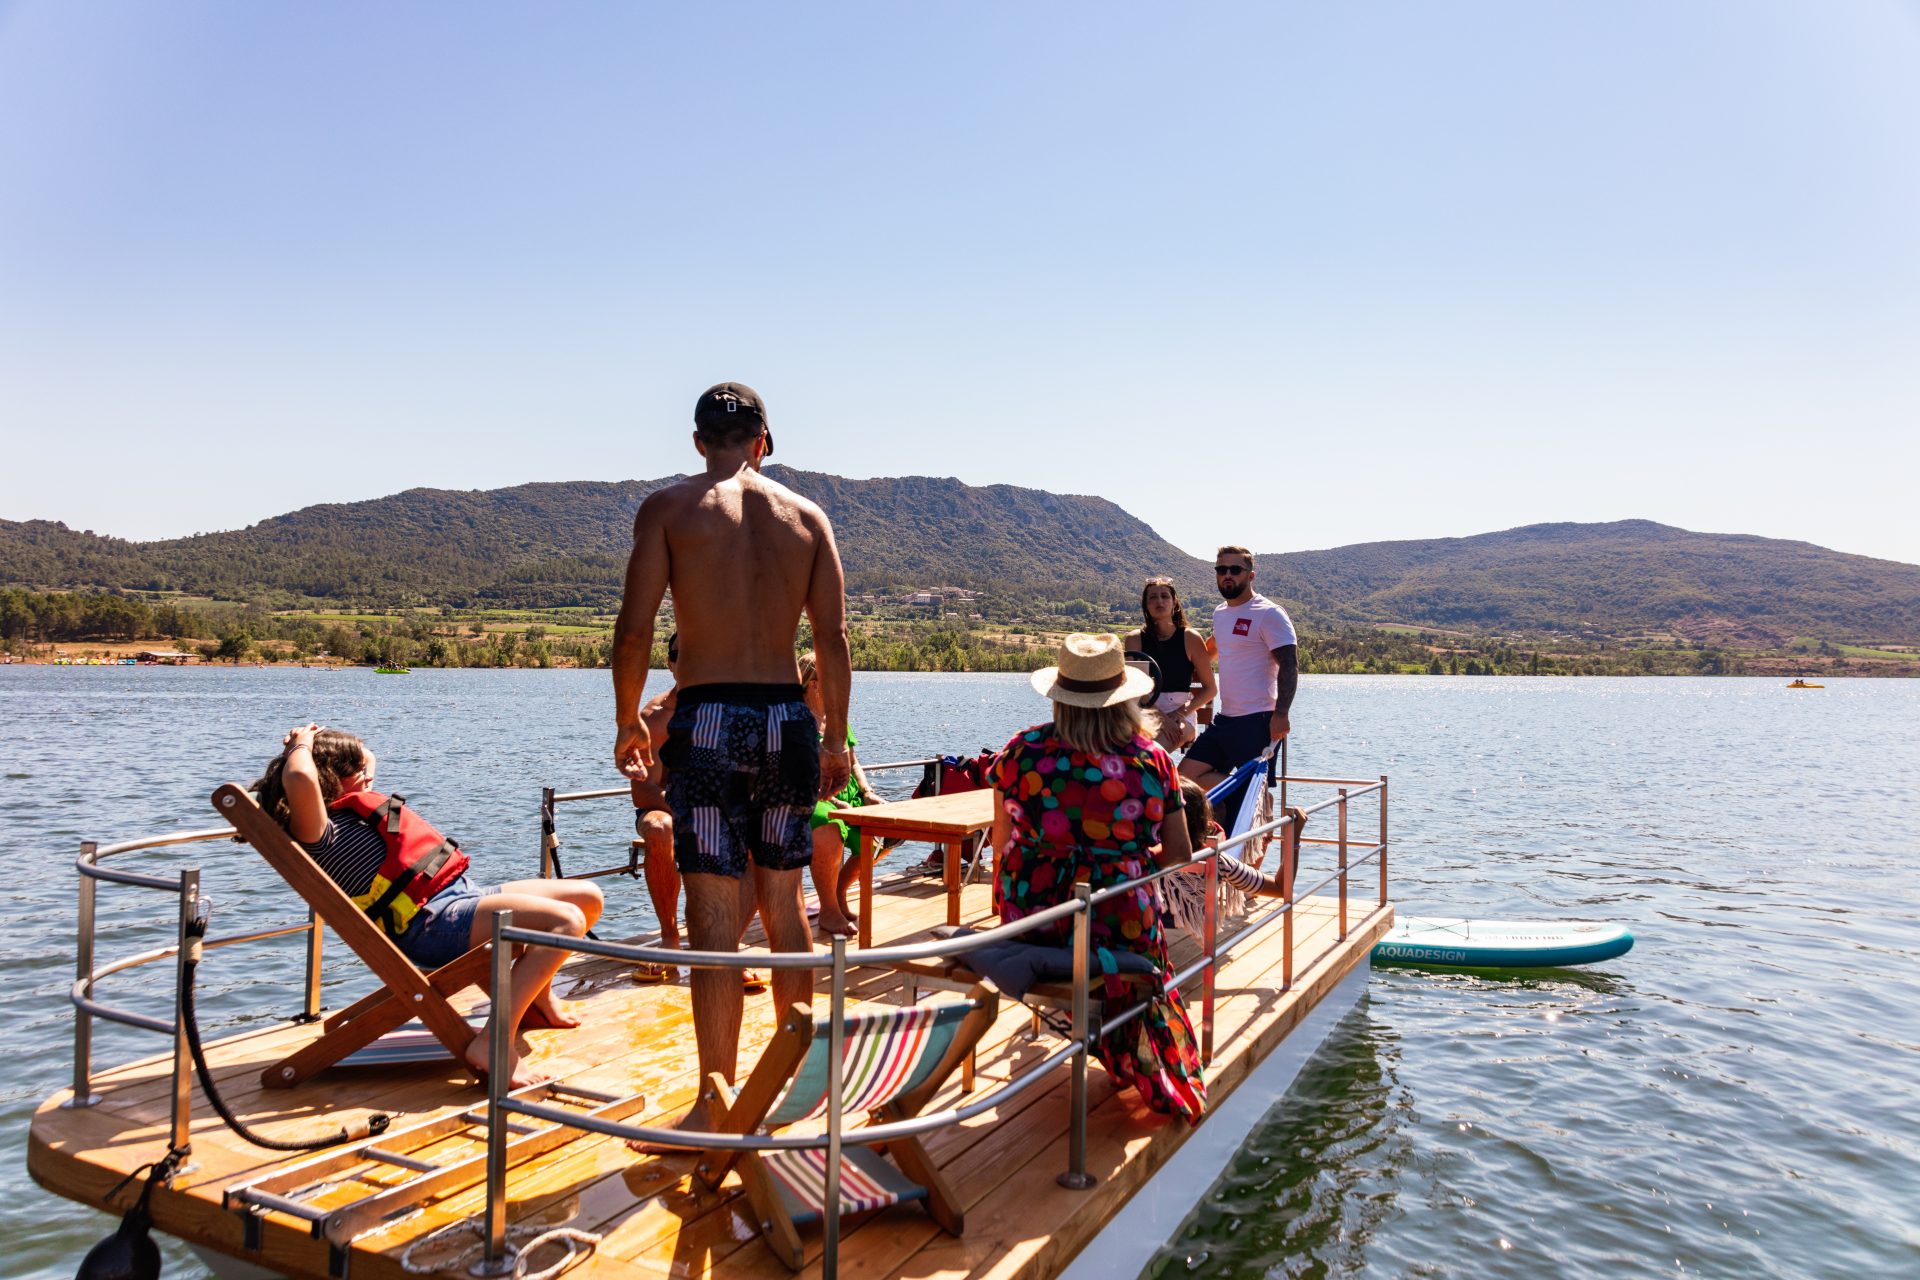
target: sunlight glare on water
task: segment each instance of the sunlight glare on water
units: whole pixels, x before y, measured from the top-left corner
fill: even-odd
[[[1521,979],[1380,969],[1357,1007],[1251,1138],[1150,1273],[1161,1276],[1903,1275],[1920,1273],[1920,1123],[1910,1107],[1920,1058],[1920,941],[1916,941],[1920,684],[1836,679],[1822,692],[1788,693],[1777,680],[1307,677],[1294,712],[1294,773],[1392,778],[1393,898],[1403,914],[1623,921],[1636,933],[1634,952],[1594,968]],[[0,1167],[0,1228],[10,1275],[68,1277],[109,1219],[33,1188],[24,1170],[25,1132],[35,1106],[68,1081],[76,844],[216,824],[207,796],[220,781],[251,782],[289,724],[315,718],[363,733],[380,755],[380,777],[465,845],[488,881],[534,874],[539,787],[617,787],[605,672],[418,671],[404,680],[357,671],[0,667],[0,784],[6,788],[9,885],[0,902],[0,999],[16,1064],[0,1085],[0,1121],[13,1156]],[[857,675],[852,720],[868,762],[995,747],[1042,711],[1023,676]],[[297,999],[301,951],[296,939],[210,953],[200,997],[209,1033],[287,1016]],[[203,866],[220,933],[297,920],[299,908],[242,847],[221,842],[153,856],[149,868]],[[562,855],[573,868],[625,863],[631,812],[618,802],[562,810]],[[102,893],[101,956],[126,955],[167,940],[155,898],[110,890]],[[610,879],[608,937],[652,927],[641,885]],[[156,967],[103,991],[116,1002],[165,1013],[169,978]],[[153,1036],[103,1027],[94,1056],[106,1065],[157,1050]],[[361,990],[365,979],[330,948],[327,1004]],[[168,1277],[205,1275],[197,1261],[170,1244]],[[912,782],[902,773],[878,780],[889,795]]]

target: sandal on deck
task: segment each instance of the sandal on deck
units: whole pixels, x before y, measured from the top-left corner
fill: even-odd
[[[758,971],[750,969],[741,970],[741,978],[743,991],[749,993],[758,993],[767,990],[768,984],[766,976]]]
[[[667,982],[675,977],[672,966],[650,962],[639,962],[634,967],[630,977],[637,983],[651,985]]]

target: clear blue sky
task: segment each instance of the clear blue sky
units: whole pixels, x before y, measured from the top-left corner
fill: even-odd
[[[143,538],[238,526],[300,506],[428,486],[482,489],[533,480],[648,478],[688,469],[691,400],[710,381],[743,379],[767,396],[784,463],[853,476],[929,474],[1108,496],[1199,555],[1226,539],[1269,551],[1475,532],[1538,521],[1645,517],[1697,529],[1760,533],[1920,563],[1920,7],[1886,0],[1682,3],[571,5],[72,3],[0,3],[0,514]]]

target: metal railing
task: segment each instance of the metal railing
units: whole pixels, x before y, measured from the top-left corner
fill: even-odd
[[[1252,918],[1223,942],[1216,934],[1218,856],[1271,837],[1293,821],[1285,814],[1196,854],[1193,861],[1097,891],[1080,883],[1071,900],[982,932],[922,943],[855,950],[836,937],[828,953],[672,951],[516,928],[508,911],[493,917],[492,989],[495,1008],[510,1004],[512,944],[536,945],[624,961],[715,968],[827,969],[829,973],[829,1102],[826,1132],[803,1137],[740,1135],[629,1125],[508,1096],[509,1030],[503,1019],[491,1019],[487,1114],[485,1248],[479,1268],[497,1273],[511,1268],[505,1240],[508,1113],[606,1135],[699,1150],[827,1149],[824,1275],[837,1274],[840,1151],[847,1142],[866,1146],[963,1123],[1022,1093],[1063,1062],[1071,1065],[1069,1158],[1060,1184],[1082,1190],[1096,1183],[1086,1171],[1087,1068],[1093,1045],[1143,1013],[1153,996],[1093,1024],[1090,963],[1092,907],[1203,863],[1208,893],[1201,956],[1160,981],[1162,991],[1202,978],[1202,1059],[1212,1057],[1214,977],[1223,958],[1278,920],[1283,928],[1281,992],[1291,990],[1297,977],[1293,956],[1294,913],[1298,902],[1338,883],[1338,930],[1335,940],[1298,969],[1307,974],[1333,953],[1350,933],[1348,878],[1369,859],[1378,861],[1378,898],[1362,922],[1387,903],[1387,781],[1275,777],[1270,765],[1268,782],[1284,800],[1287,784],[1335,786],[1337,795],[1304,809],[1307,814],[1338,810],[1337,838],[1299,838],[1295,844],[1337,848],[1336,869],[1303,893],[1295,887],[1276,907]],[[952,959],[1070,919],[1072,931],[1072,1035],[1066,1043],[979,1098],[943,1110],[845,1133],[840,1084],[844,1070],[847,973],[850,969]],[[172,957],[182,971],[206,909],[198,866],[167,877],[105,867],[104,860],[143,851],[236,837],[229,826],[106,844],[83,842],[76,865],[80,878],[76,974],[70,997],[76,1013],[72,1107],[87,1107],[99,1100],[91,1092],[92,1022],[96,1018],[172,1037],[170,1146],[189,1151],[191,1065],[182,999],[183,983],[177,975],[171,1020],[105,1004],[94,993],[98,980]],[[178,901],[176,942],[101,965],[96,963],[97,886],[103,882],[173,894]],[[308,922],[202,940],[205,950],[299,934],[308,936],[301,1022],[319,1017],[322,929],[311,910]],[[560,793],[542,792],[542,868],[546,873],[555,842],[552,820],[556,804],[628,795],[626,788]],[[1350,803],[1379,794],[1379,839],[1363,847],[1351,843]],[[936,759],[865,766],[870,771],[935,765]]]
[[[234,838],[231,826],[104,844],[85,840],[75,864],[79,875],[76,970],[69,998],[75,1009],[72,1095],[65,1107],[88,1108],[100,1100],[91,1092],[93,1020],[98,1019],[172,1037],[169,1145],[182,1153],[190,1151],[190,1094],[192,1071],[182,995],[192,936],[208,908],[200,894],[201,872],[196,866],[170,876],[125,871],[100,865],[107,859],[142,851]],[[171,894],[178,899],[176,942],[100,965],[96,962],[98,887],[103,882]],[[95,986],[101,979],[170,958],[176,961],[172,1017],[165,1019],[106,1004],[95,996]],[[310,910],[307,923],[200,940],[202,950],[300,934],[308,935],[303,1010],[294,1020],[311,1021],[319,1016],[322,931],[317,915]]]
[[[1208,892],[1202,955],[1161,981],[1161,990],[1174,990],[1198,976],[1203,978],[1202,1057],[1211,1060],[1214,977],[1222,958],[1278,920],[1284,928],[1282,992],[1294,987],[1293,916],[1298,901],[1338,883],[1337,938],[1299,969],[1310,973],[1349,937],[1348,880],[1353,870],[1370,860],[1379,860],[1379,898],[1362,920],[1387,907],[1386,776],[1376,780],[1290,779],[1338,786],[1336,795],[1303,810],[1309,816],[1330,808],[1338,811],[1338,838],[1311,842],[1338,847],[1336,869],[1303,894],[1294,889],[1277,906],[1249,921],[1222,944],[1215,932],[1219,856],[1288,828],[1294,819],[1287,813],[1217,845],[1195,851],[1194,860],[1097,891],[1078,883],[1073,899],[993,929],[922,943],[850,950],[844,937],[834,937],[825,957],[812,952],[710,952],[660,949],[518,928],[507,911],[493,916],[491,988],[497,1009],[511,1003],[513,946],[542,946],[621,961],[700,968],[829,970],[827,1122],[824,1133],[800,1136],[738,1134],[625,1124],[510,1096],[511,1029],[503,1018],[490,1020],[484,1249],[476,1274],[503,1274],[513,1266],[506,1239],[508,1116],[515,1114],[617,1138],[696,1151],[826,1150],[822,1269],[829,1280],[837,1275],[841,1151],[846,1144],[873,1145],[962,1123],[1028,1089],[1064,1061],[1071,1064],[1068,1167],[1057,1180],[1069,1189],[1089,1189],[1097,1181],[1086,1171],[1087,1061],[1096,1042],[1146,1012],[1151,995],[1093,1026],[1090,987],[1091,918],[1094,905],[1204,864]],[[935,1112],[845,1132],[841,1083],[845,1066],[846,977],[849,969],[952,959],[1067,920],[1072,922],[1072,1034],[1067,1043],[976,1099]],[[1348,838],[1350,804],[1375,792],[1380,796],[1380,840],[1357,849]],[[552,796],[555,802],[628,794],[618,790]]]
[[[630,788],[623,787],[563,792],[550,787],[542,788],[539,815],[540,839],[540,879],[561,878],[585,880],[617,875],[637,876],[640,869],[638,839],[631,840],[629,862],[588,871],[564,872],[560,870],[559,852],[561,845],[558,833],[558,808],[561,804],[630,796]],[[932,767],[934,793],[938,794],[944,768],[943,757],[860,765],[863,771],[871,774],[903,769]]]
[[[192,1068],[181,998],[181,972],[188,960],[190,931],[208,907],[200,893],[201,869],[195,866],[167,876],[102,866],[106,860],[146,851],[236,838],[233,828],[224,826],[107,843],[83,840],[75,863],[78,879],[75,977],[68,997],[75,1010],[71,1098],[62,1106],[86,1109],[99,1101],[92,1091],[93,1030],[96,1019],[171,1037],[169,1143],[183,1152],[190,1150]],[[102,882],[169,894],[177,899],[175,942],[102,964],[97,961],[98,887]],[[171,1016],[164,1018],[107,1003],[97,997],[95,987],[103,979],[169,959],[177,963]],[[300,934],[307,935],[302,1007],[294,1022],[312,1022],[320,1017],[324,930],[317,914],[309,908],[307,922],[200,940],[202,951]],[[566,793],[543,788],[541,806],[541,872],[543,879],[555,874],[554,808],[558,803],[629,795],[627,787]],[[862,766],[869,772],[933,765],[937,786],[942,761],[933,758]],[[614,867],[582,876],[620,874],[629,868]]]

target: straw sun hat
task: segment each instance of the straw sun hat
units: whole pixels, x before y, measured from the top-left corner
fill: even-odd
[[[1154,690],[1154,679],[1144,671],[1127,664],[1122,643],[1116,635],[1076,633],[1068,636],[1058,648],[1058,664],[1032,673],[1031,682],[1037,692],[1057,702],[1080,707],[1099,708],[1141,698]]]

